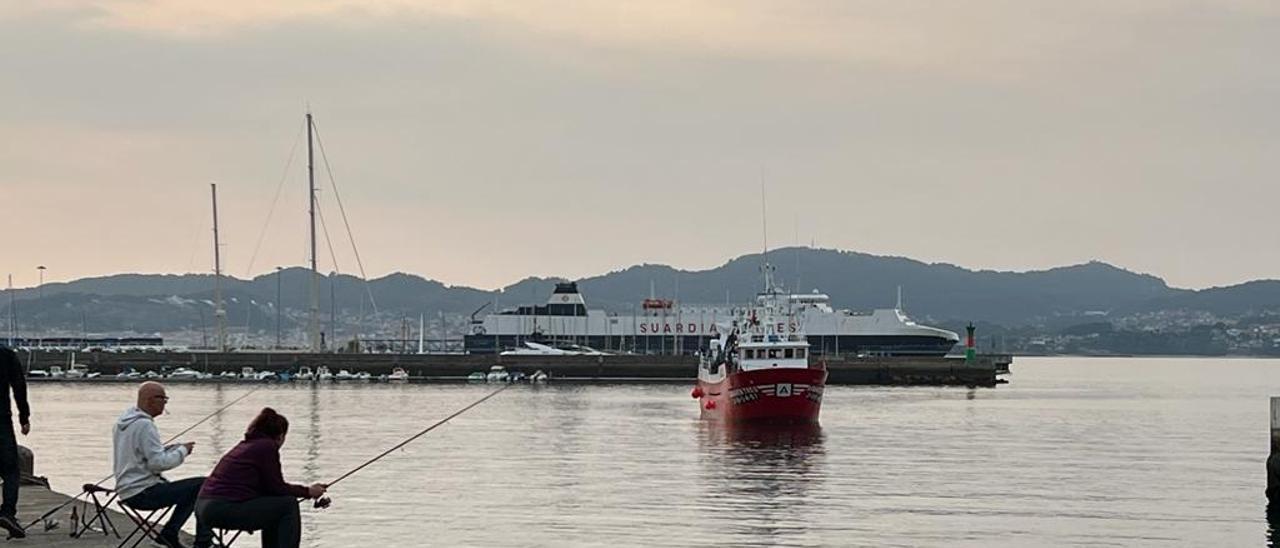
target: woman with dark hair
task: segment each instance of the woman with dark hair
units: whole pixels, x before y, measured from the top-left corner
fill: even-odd
[[[245,435],[245,439],[223,456],[206,480],[199,494],[196,506],[197,518],[215,528],[251,531],[261,531],[263,548],[298,548],[301,534],[298,498],[320,498],[328,487],[321,483],[305,486],[286,483],[282,478],[279,449],[285,441],[288,430],[288,420],[270,408],[264,408],[251,423]]]

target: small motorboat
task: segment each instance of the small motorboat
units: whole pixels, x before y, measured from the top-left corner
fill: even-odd
[[[528,381],[528,375],[521,371],[510,371],[509,374],[509,382],[514,383],[522,383]]]
[[[387,378],[388,382],[407,382],[409,379],[409,375],[405,369],[396,366]]]
[[[295,379],[301,381],[312,381],[316,377],[309,366],[301,366],[298,371],[294,376]]]
[[[338,381],[348,381],[353,380],[357,377],[348,370],[344,369],[340,369],[338,373],[333,376],[333,380]]]
[[[329,382],[334,380],[333,375],[327,366],[319,366],[316,373],[316,379],[320,381]]]
[[[354,375],[355,380],[368,382],[372,379],[372,375],[366,371],[362,371]]]
[[[486,373],[482,372],[473,372],[467,378],[467,382],[480,383],[486,382]]]
[[[171,372],[167,377],[168,380],[174,380],[178,381],[185,380],[196,380],[201,378],[201,374],[199,372],[189,368],[181,367]]]
[[[549,375],[541,370],[537,370],[529,377],[529,381],[533,383],[546,383],[549,379]]]
[[[486,376],[486,381],[490,383],[504,383],[509,382],[510,376],[503,366],[499,365],[495,365],[490,368],[490,370]]]
[[[279,380],[279,378],[274,372],[268,371],[260,371],[262,372],[257,372],[253,379],[257,381],[272,381]]]
[[[257,372],[251,367],[246,366],[241,368],[240,378],[247,380],[257,380]]]

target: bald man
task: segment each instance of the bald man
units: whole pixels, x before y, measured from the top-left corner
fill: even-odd
[[[169,483],[160,473],[180,466],[194,449],[194,442],[168,445],[163,445],[153,418],[162,415],[169,399],[164,386],[155,382],[146,382],[139,386],[136,405],[128,409],[119,417],[113,430],[114,468],[117,492],[122,502],[137,510],[154,510],[173,506],[171,518],[161,531],[161,540],[171,548],[182,548],[178,532],[193,512],[196,499],[205,477],[194,477]],[[196,547],[204,548],[212,545],[212,530],[197,519]]]

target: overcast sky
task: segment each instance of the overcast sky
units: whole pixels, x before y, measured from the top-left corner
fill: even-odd
[[[0,4],[0,274],[13,273],[16,286],[34,285],[39,264],[51,281],[122,272],[206,272],[213,269],[209,182],[218,182],[225,272],[240,277],[306,261],[305,143],[296,145],[310,104],[368,276],[404,271],[454,284],[493,288],[533,275],[588,276],[646,262],[700,270],[761,248],[761,179],[767,188],[769,245],[802,243],[988,269],[1029,271],[1096,259],[1163,277],[1173,286],[1198,288],[1280,276],[1280,61],[1280,2],[1266,1],[749,1],[666,2],[309,0],[9,1]],[[357,271],[330,180],[320,169],[321,203],[340,271]],[[332,254],[321,243],[321,269],[333,270]]]

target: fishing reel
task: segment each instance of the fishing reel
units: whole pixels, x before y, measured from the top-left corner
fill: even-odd
[[[327,508],[331,506],[332,502],[331,498],[327,497],[322,497],[313,501],[313,508],[322,510]]]

